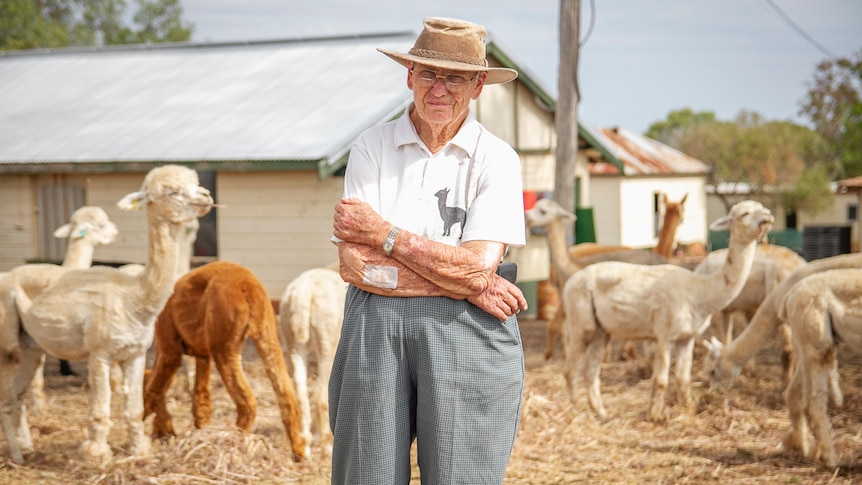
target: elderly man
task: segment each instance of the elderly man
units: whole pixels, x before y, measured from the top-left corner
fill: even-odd
[[[407,85],[413,92],[413,102],[403,117],[360,134],[350,152],[342,200],[335,207],[333,240],[338,246],[341,276],[349,283],[343,326],[329,386],[331,424],[333,431],[332,484],[408,484],[411,475],[410,448],[415,437],[422,484],[463,484],[502,483],[518,426],[524,379],[523,349],[515,315],[528,304],[516,285],[496,273],[507,247],[525,245],[520,159],[511,147],[482,126],[469,109],[470,100],[478,98],[485,85],[513,81],[518,73],[510,69],[489,67],[485,54],[486,29],[478,24],[448,18],[428,18],[412,49],[407,54],[378,49],[407,68]]]

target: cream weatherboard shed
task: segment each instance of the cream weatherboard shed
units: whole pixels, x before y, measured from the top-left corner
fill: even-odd
[[[0,176],[0,272],[30,261],[61,261],[65,243],[50,236],[75,208],[85,204],[103,207],[119,227],[120,237],[113,245],[96,248],[95,260],[104,263],[145,262],[147,224],[143,212],[122,212],[114,206],[122,196],[139,188],[146,172],[161,164],[181,164],[196,169],[220,206],[202,223],[195,249],[196,261],[229,260],[248,267],[262,280],[273,300],[278,299],[288,283],[305,269],[331,264],[338,256],[330,241],[333,206],[342,194],[342,176],[351,141],[366,128],[400,115],[412,99],[404,69],[376,50],[380,47],[404,51],[410,48],[416,33],[404,33],[264,42],[154,45],[0,53]],[[521,71],[515,83],[488,86],[474,107],[481,123],[514,146],[522,156],[525,191],[534,192],[552,190],[555,137],[552,100],[530,75],[491,42],[487,46],[491,62]],[[546,260],[533,269],[529,249],[520,252],[522,281],[536,280],[546,271]]]

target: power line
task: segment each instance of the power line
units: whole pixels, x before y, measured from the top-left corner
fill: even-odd
[[[594,29],[595,25],[596,15],[595,0],[590,0],[590,4],[591,8],[590,10],[591,14],[590,19],[588,30],[583,39],[580,42],[578,46],[582,48],[590,37]]]
[[[818,42],[806,32],[797,24],[779,7],[775,4],[773,0],[765,0],[780,16],[804,38],[811,44],[830,58],[837,58],[834,54],[821,44]]]

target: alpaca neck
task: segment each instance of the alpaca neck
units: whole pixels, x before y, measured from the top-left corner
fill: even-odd
[[[175,281],[190,271],[191,265],[191,258],[193,254],[193,248],[196,237],[196,232],[186,227],[181,229],[180,241],[178,245],[177,256],[177,265],[175,277]]]
[[[749,275],[753,262],[757,241],[740,241],[731,234],[726,260],[719,271],[709,275],[704,278],[705,285],[702,292],[697,292],[701,296],[702,308],[709,314],[723,309],[737,297],[742,289]]]
[[[143,271],[139,276],[142,286],[141,302],[146,311],[157,314],[161,311],[173,291],[178,262],[178,233],[183,228],[182,224],[159,219],[152,211],[148,211],[148,251],[147,262]]]
[[[94,252],[94,246],[86,242],[82,239],[74,239],[69,238],[67,241],[67,250],[63,261],[62,266],[77,269],[85,269],[90,267],[92,263]]]
[[[657,245],[652,251],[668,259],[672,257],[673,244],[675,240],[675,234],[680,222],[678,217],[671,217],[670,212],[666,212],[665,218],[661,228]]]
[[[776,336],[776,332],[781,322],[778,317],[778,306],[783,299],[785,291],[771,291],[759,306],[753,317],[745,327],[742,333],[735,339],[728,343],[722,352],[723,356],[736,366],[740,366],[746,361],[755,355],[759,349],[763,347],[765,343]]]
[[[560,220],[557,220],[546,226],[547,236],[551,262],[559,281],[565,282],[571,276],[582,268],[576,264],[569,254],[565,238],[565,230],[563,224]]]

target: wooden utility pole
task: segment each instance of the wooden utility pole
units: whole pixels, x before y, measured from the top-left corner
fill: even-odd
[[[578,138],[578,125],[577,108],[579,100],[578,75],[580,0],[560,0],[559,49],[560,56],[558,82],[559,95],[555,111],[557,137],[554,200],[563,207],[574,210],[575,204],[575,166],[577,158]],[[573,226],[567,229],[567,240],[571,245],[574,241]]]

